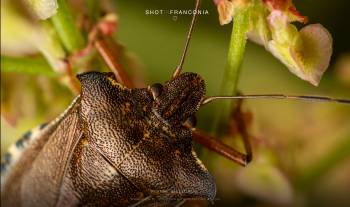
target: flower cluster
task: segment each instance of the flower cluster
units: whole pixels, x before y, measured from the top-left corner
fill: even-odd
[[[332,51],[332,38],[329,32],[321,24],[313,24],[307,25],[300,30],[292,23],[296,21],[305,24],[308,22],[307,17],[301,15],[294,6],[291,0],[214,0],[218,10],[220,24],[226,24],[230,23],[237,13],[244,9],[249,11],[250,16],[249,21],[250,28],[247,37],[252,41],[263,46],[284,64],[288,67],[289,70],[300,78],[309,82],[314,85],[318,85],[322,76],[329,64]]]

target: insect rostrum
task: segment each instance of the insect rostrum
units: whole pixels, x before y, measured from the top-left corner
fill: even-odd
[[[166,205],[174,205],[181,202],[185,198],[199,198],[213,200],[216,193],[215,183],[212,177],[197,157],[192,147],[192,130],[182,125],[196,113],[205,94],[205,87],[204,80],[195,73],[184,73],[166,83],[158,95],[154,96],[150,87],[130,89],[119,84],[111,73],[90,72],[78,76],[82,86],[81,93],[62,117],[48,125],[37,137],[31,137],[29,146],[23,151],[22,155],[8,173],[2,189],[2,205],[7,206],[78,206],[82,205],[103,206],[128,206],[139,202],[143,206],[154,202]]]

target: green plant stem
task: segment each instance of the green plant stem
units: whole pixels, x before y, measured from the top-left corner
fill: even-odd
[[[73,18],[73,16],[66,2],[66,0],[58,0],[58,6],[59,6],[57,14],[52,17],[51,19],[56,30],[65,48],[68,52],[72,53],[80,49],[84,46],[84,40],[82,35],[78,29]]]
[[[24,74],[37,75],[43,75],[53,77],[58,75],[59,74],[54,71],[53,71],[48,63],[42,56],[34,57],[23,57],[19,58],[15,57],[11,57],[1,56],[1,72],[12,72]]]
[[[297,188],[301,191],[306,191],[314,186],[318,182],[321,177],[325,175],[341,162],[350,156],[350,136],[337,143],[336,146],[314,163],[310,165],[304,170],[296,177],[296,182]]]
[[[238,11],[235,16],[233,22],[233,26],[229,48],[227,60],[227,64],[225,70],[222,84],[220,94],[223,95],[230,95],[228,96],[236,95],[237,91],[237,85],[239,78],[241,65],[242,65],[245,49],[247,39],[246,34],[249,28],[249,20],[250,8],[245,8]],[[217,115],[215,119],[214,125],[214,130],[218,135],[222,134],[228,122],[232,109],[232,102],[228,101],[223,101],[217,104],[216,112]]]
[[[96,22],[98,20],[100,13],[101,10],[100,5],[100,1],[96,0],[86,0],[87,7],[88,9],[89,17],[92,22]]]
[[[61,43],[57,33],[53,25],[48,21],[42,21],[41,25],[43,32],[42,40],[40,45],[38,45],[38,48],[42,54],[46,59],[51,66],[56,72],[61,70],[63,65],[62,60],[66,57],[66,53]]]

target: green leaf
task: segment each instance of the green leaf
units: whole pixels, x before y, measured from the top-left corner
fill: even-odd
[[[44,58],[40,56],[38,57],[11,57],[1,56],[1,72],[12,72],[25,74],[36,75],[43,75],[51,77],[57,76],[58,74],[53,71],[50,66]]]

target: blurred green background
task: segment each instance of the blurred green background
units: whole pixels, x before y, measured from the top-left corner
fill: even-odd
[[[253,136],[254,161],[247,167],[243,168],[202,148],[197,147],[203,161],[215,178],[218,190],[217,199],[213,206],[350,206],[350,126],[350,106],[333,103],[322,103],[270,100],[246,100],[244,104],[244,111],[251,111],[253,119],[249,130]],[[333,36],[334,50],[330,67],[323,77],[319,86],[315,87],[291,74],[288,69],[262,47],[248,42],[238,89],[245,94],[259,94],[276,93],[306,95],[320,95],[350,99],[350,88],[349,77],[350,57],[350,31],[347,23],[350,19],[349,2],[345,0],[328,1],[294,0],[295,7],[304,15],[308,16],[310,23],[320,23],[328,29]],[[184,9],[193,8],[194,1],[172,1],[151,0],[147,1],[113,1],[108,4],[109,9],[116,11],[119,18],[119,22],[115,36],[118,41],[124,45],[129,56],[133,58],[141,75],[149,84],[157,82],[163,83],[169,79],[180,58],[191,16],[187,15],[178,15],[176,21],[172,15],[146,15],[145,11],[151,9]],[[1,72],[1,107],[2,111],[1,126],[1,153],[24,132],[41,123],[52,119],[67,107],[73,97],[72,93],[55,78],[43,76],[33,76],[15,73]],[[202,9],[208,9],[209,14],[199,16],[190,46],[189,52],[183,70],[198,73],[205,79],[207,87],[207,95],[218,95],[225,65],[231,29],[231,25],[220,26],[215,6],[212,1],[202,1]],[[213,122],[215,103],[201,109],[198,114],[198,127],[209,132]],[[237,140],[225,138],[225,142],[237,148]],[[84,1],[74,1],[78,6]]]

